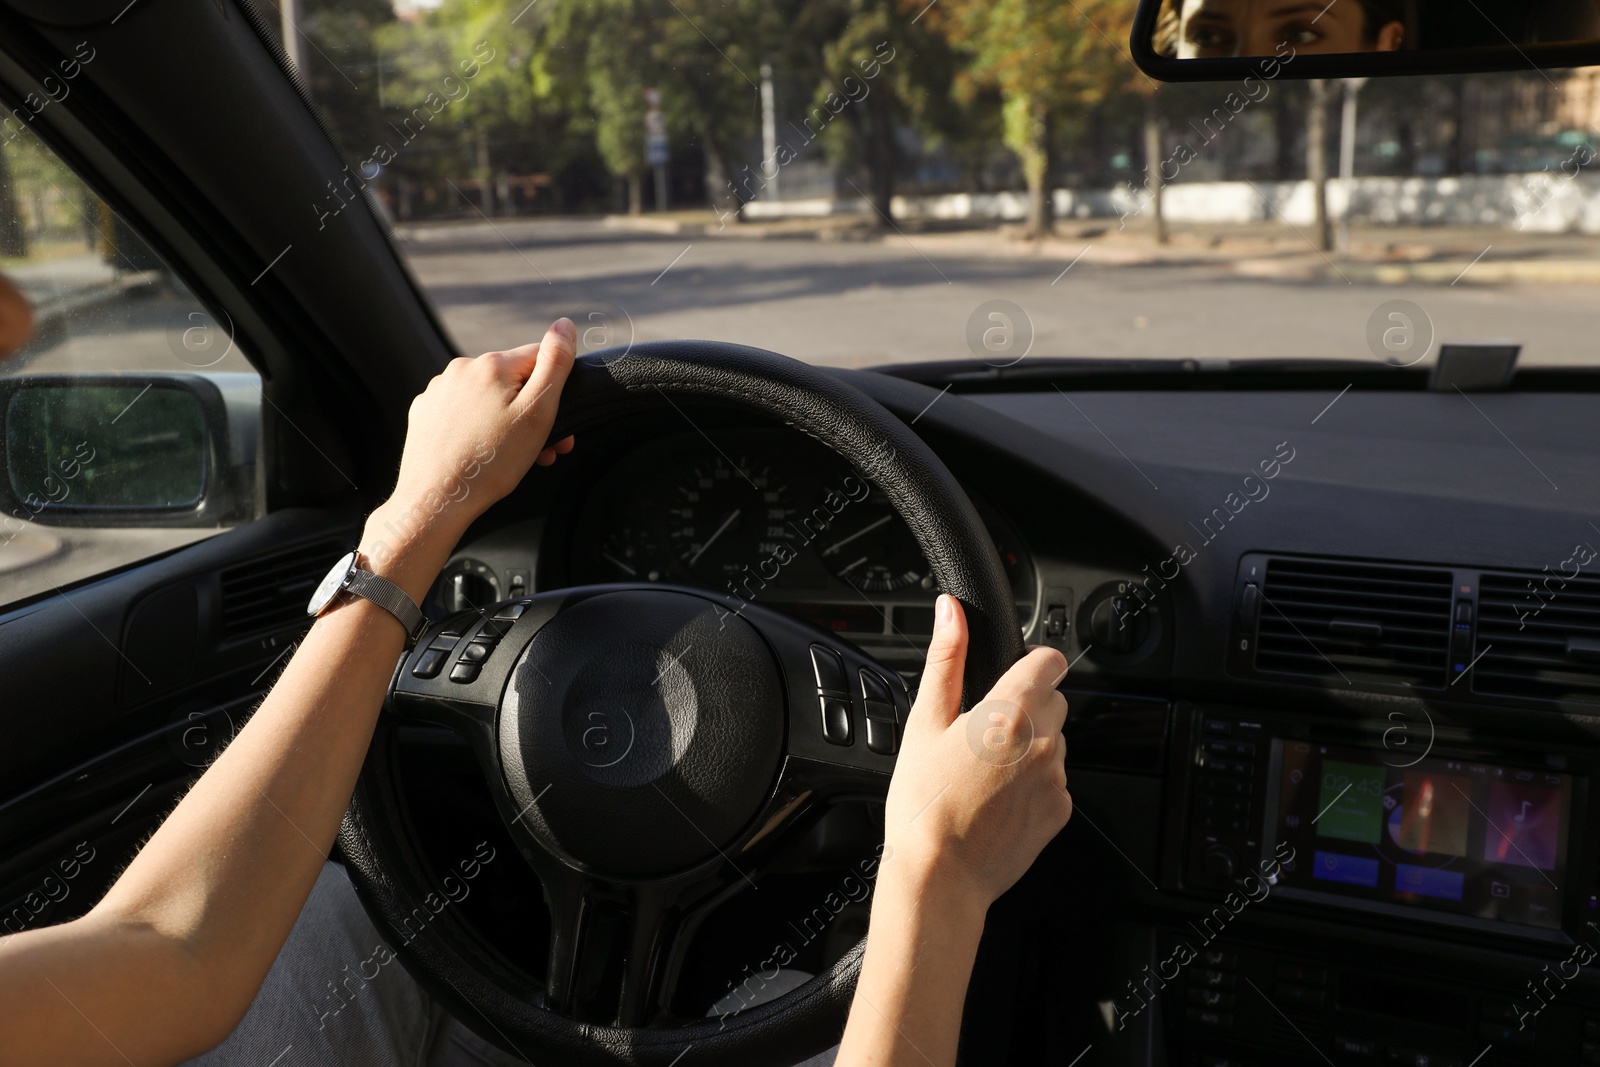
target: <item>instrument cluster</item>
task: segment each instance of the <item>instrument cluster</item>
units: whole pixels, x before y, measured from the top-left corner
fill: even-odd
[[[621,457],[579,507],[564,553],[569,584],[647,581],[701,586],[785,610],[834,631],[920,650],[931,631],[933,601],[938,591],[929,563],[910,530],[881,491],[832,452],[790,430],[745,429],[722,432],[715,441],[694,432],[656,440]],[[993,508],[974,498],[995,543],[1017,596],[1020,626],[1030,623],[1037,598],[1034,565],[1013,529]]]

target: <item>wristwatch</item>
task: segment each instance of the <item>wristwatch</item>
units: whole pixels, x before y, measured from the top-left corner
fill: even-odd
[[[428,625],[428,620],[415,602],[402,590],[387,580],[362,568],[362,559],[359,552],[350,552],[338,561],[314,591],[307,608],[307,615],[317,616],[334,603],[339,593],[346,591],[369,600],[391,613],[404,627],[408,636],[407,647],[416,642]]]

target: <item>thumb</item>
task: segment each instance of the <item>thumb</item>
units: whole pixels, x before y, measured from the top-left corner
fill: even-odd
[[[556,394],[548,406],[553,411],[555,399],[559,399],[559,392],[572,368],[576,355],[575,328],[570,319],[562,317],[552,325],[537,346],[528,346],[536,356],[535,361],[513,405],[525,414],[537,407],[544,396],[553,390]]]
[[[936,604],[934,630],[915,704],[910,718],[912,722],[922,721],[942,730],[953,722],[960,710],[965,659],[968,642],[968,628],[960,601],[950,595],[941,593]]]

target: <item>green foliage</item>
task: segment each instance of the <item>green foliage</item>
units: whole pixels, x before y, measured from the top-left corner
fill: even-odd
[[[997,90],[1002,100],[1003,141],[1017,156],[1035,203],[1029,228],[1040,233],[1048,223],[1046,194],[1059,133],[1060,117],[1078,115],[1116,93],[1145,81],[1123,52],[1119,41],[1127,41],[1133,5],[1124,0],[942,0],[927,11],[926,20],[946,37],[964,60],[954,88],[958,98],[972,100],[985,90]]]

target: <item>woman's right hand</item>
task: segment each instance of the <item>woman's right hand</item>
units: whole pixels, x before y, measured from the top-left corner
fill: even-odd
[[[1012,666],[981,702],[965,715],[959,715],[968,632],[960,602],[943,594],[937,602],[935,628],[919,692],[905,728],[903,745],[887,797],[885,869],[897,869],[925,891],[955,897],[984,910],[1021,877],[1044,847],[1062,829],[1072,814],[1072,801],[1066,787],[1064,725],[1068,703],[1057,687],[1066,674],[1067,662],[1058,650],[1036,646]]]

